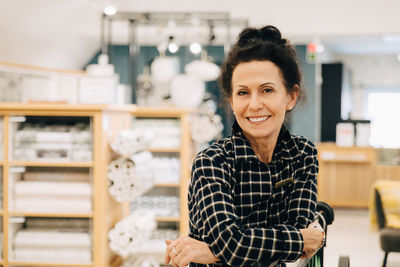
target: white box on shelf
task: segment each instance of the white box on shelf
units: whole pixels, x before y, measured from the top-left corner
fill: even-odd
[[[357,123],[356,126],[356,145],[359,146],[370,146],[370,134],[371,128],[370,123]]]
[[[85,76],[80,79],[79,86],[79,103],[86,104],[115,104],[117,97],[117,92],[116,92],[119,81],[119,75],[114,75],[112,76]]]
[[[353,123],[349,123],[341,122],[342,123],[337,123],[336,128],[336,142],[337,146],[349,147],[354,145],[354,131],[355,131]]]

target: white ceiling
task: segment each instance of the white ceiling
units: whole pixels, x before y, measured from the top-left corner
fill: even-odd
[[[305,43],[317,37],[329,48],[334,52],[345,53],[400,53],[400,41],[386,43],[382,40],[384,35],[400,35],[400,0],[338,0],[334,1],[318,0],[305,0],[301,1],[287,0],[277,1],[255,0],[240,1],[236,0],[203,0],[199,1],[185,0],[6,0],[1,0],[0,13],[0,60],[9,62],[55,68],[70,69],[80,69],[100,48],[100,20],[102,9],[108,2],[112,1],[120,10],[139,12],[163,11],[176,12],[228,12],[232,18],[248,18],[251,25],[258,26],[268,24],[276,25],[288,37],[297,43]]]

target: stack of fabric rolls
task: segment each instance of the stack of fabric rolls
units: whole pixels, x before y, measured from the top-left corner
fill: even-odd
[[[28,181],[22,180],[16,182],[14,186],[14,202],[12,202],[14,210],[28,212],[60,212],[60,211],[68,213],[90,213],[92,210],[92,190],[91,185],[87,182],[52,181]]]
[[[127,217],[121,220],[115,224],[114,228],[110,230],[108,235],[109,239],[109,245],[112,251],[117,254],[124,257],[128,256],[130,254],[135,253],[135,251],[139,250],[144,241],[149,239],[152,233],[157,227],[156,219],[153,213],[141,210],[132,213]]]
[[[13,249],[11,256],[16,260],[21,261],[32,261],[66,263],[73,263],[90,264],[92,256],[92,239],[89,233],[89,221],[84,219],[48,219],[30,218],[24,224],[25,228],[21,228],[17,230],[12,243]]]

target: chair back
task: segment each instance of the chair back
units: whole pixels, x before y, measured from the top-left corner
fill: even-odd
[[[381,229],[385,228],[386,222],[385,215],[384,211],[380,194],[378,190],[376,188],[375,190],[375,204],[377,219],[379,229]]]

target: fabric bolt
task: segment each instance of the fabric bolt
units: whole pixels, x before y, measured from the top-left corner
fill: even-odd
[[[78,248],[90,250],[92,245],[90,233],[80,232],[68,231],[64,229],[54,230],[30,229],[24,229],[18,231],[15,237],[14,242],[14,246],[21,248],[41,248],[45,247],[48,248],[73,248],[78,249]]]
[[[91,249],[86,250],[81,248],[75,249],[66,249],[62,248],[58,249],[39,249],[41,248],[35,249],[36,248],[25,249],[15,248],[15,259],[19,261],[19,260],[24,261],[41,261],[39,262],[48,261],[60,263],[71,263],[90,264],[92,256]]]
[[[67,196],[74,197],[72,196],[88,197],[92,197],[92,189],[90,183],[82,182],[63,182],[57,181],[53,182],[49,181],[19,181],[15,183],[15,195],[38,196]]]
[[[90,200],[82,200],[60,199],[54,200],[56,199],[41,198],[43,199],[35,198],[29,198],[21,199],[15,198],[15,211],[34,212],[60,212],[60,210],[64,212],[79,213],[90,213],[92,210],[92,204]]]
[[[233,126],[232,136],[217,141],[208,148],[200,152],[194,160],[192,168],[192,176],[188,194],[190,236],[196,239],[204,241],[209,244],[211,251],[222,261],[208,266],[280,266],[281,262],[297,260],[301,255],[303,248],[303,239],[299,229],[305,228],[315,219],[317,195],[316,178],[318,167],[317,152],[314,146],[307,138],[291,134],[283,124],[270,164],[264,164],[258,159],[236,121]],[[190,266],[205,266],[201,264],[191,263]]]

